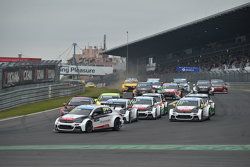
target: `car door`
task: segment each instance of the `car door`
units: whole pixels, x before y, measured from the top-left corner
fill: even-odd
[[[109,127],[109,124],[108,126],[105,120],[106,115],[103,110],[103,107],[99,107],[97,108],[93,111],[92,117],[94,130],[95,129],[101,129]]]

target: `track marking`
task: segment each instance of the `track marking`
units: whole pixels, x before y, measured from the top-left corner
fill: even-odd
[[[20,146],[0,146],[0,151],[20,151],[45,150],[152,150],[173,151],[250,151],[250,145],[22,145]]]

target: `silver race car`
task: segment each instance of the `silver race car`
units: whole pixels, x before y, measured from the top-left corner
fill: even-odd
[[[125,122],[126,123],[130,123],[134,121],[138,121],[138,112],[136,108],[132,108],[131,105],[131,100],[127,99],[123,99],[122,98],[118,99],[110,99],[106,102],[106,106],[107,105],[116,111],[120,112],[122,114],[123,118],[123,119]]]
[[[156,100],[156,105],[157,103],[160,107],[161,113],[161,115],[166,115],[168,112],[168,103],[165,99],[162,94],[156,93],[145,93],[147,94],[143,94],[143,96],[148,97],[154,97]]]
[[[210,106],[201,98],[197,98],[185,97],[181,99],[176,103],[174,108],[169,110],[169,119],[170,121],[181,120],[193,120],[202,121],[208,119],[209,121],[210,117],[210,113],[209,115]]]
[[[184,97],[188,97],[201,98],[205,101],[206,105],[209,105],[210,106],[210,110],[209,113],[210,111],[210,116],[215,115],[215,104],[211,97],[207,94],[201,94],[199,93],[195,94],[192,93],[188,94]]]

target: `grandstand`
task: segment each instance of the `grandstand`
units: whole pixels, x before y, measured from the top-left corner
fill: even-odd
[[[176,66],[193,66],[200,67],[201,72],[213,72],[227,70],[225,71],[236,70],[250,70],[250,24],[249,20],[250,16],[250,3],[248,3],[222,12],[175,28],[155,34],[151,36],[131,42],[127,45],[126,44],[106,51],[106,54],[127,57],[127,47],[129,48],[128,70],[130,74],[137,73],[138,76],[146,73],[146,67],[149,58],[153,58],[156,65],[155,71],[147,72],[147,75],[172,73],[176,73]]]

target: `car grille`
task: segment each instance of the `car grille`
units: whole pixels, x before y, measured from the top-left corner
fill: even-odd
[[[144,113],[143,113],[139,113],[138,116],[140,117],[144,117],[148,115]]]
[[[60,122],[63,123],[73,123],[75,121],[73,120],[67,120],[61,119]]]
[[[178,117],[176,118],[183,119],[191,119],[193,117],[189,115],[179,115],[175,117]]]
[[[72,131],[73,127],[69,125],[59,125],[58,128],[61,129],[66,129],[70,130],[71,129]]]

